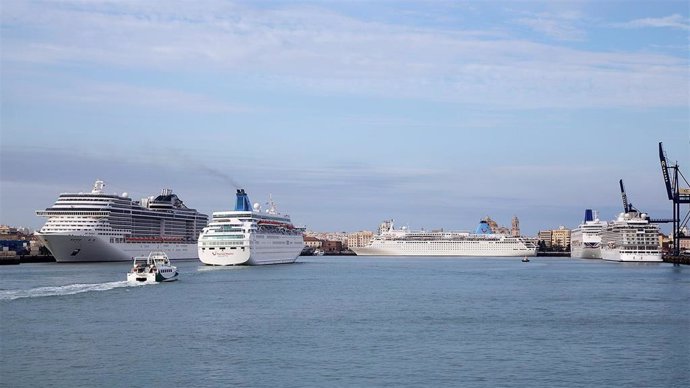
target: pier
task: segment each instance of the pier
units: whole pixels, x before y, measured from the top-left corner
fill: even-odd
[[[0,265],[16,265],[22,263],[41,263],[56,262],[55,258],[51,255],[17,255],[13,252],[7,252],[9,253],[0,254]]]
[[[690,255],[664,255],[663,257],[663,261],[667,263],[679,264],[686,265],[690,265]]]

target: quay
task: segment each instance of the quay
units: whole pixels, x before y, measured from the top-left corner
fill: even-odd
[[[40,263],[55,262],[54,256],[50,255],[17,255],[10,251],[5,253],[0,255],[0,265],[17,265],[21,263]]]
[[[39,263],[56,262],[55,258],[51,255],[21,255],[20,258],[21,263]]]
[[[690,255],[672,256],[674,255],[664,255],[663,257],[663,261],[667,263],[690,265]]]
[[[545,251],[537,251],[536,257],[570,257],[571,255],[572,254],[568,251],[563,252]]]
[[[19,256],[16,255],[14,251],[1,251],[0,254],[0,265],[13,265],[20,264],[20,261]]]

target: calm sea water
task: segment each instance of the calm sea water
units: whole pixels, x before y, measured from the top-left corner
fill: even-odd
[[[203,267],[197,262],[177,262],[182,278],[174,283],[129,287],[123,280],[130,264],[27,264],[0,267],[1,358],[0,385],[11,387],[175,386],[320,387],[404,386],[555,387],[681,387],[690,381],[690,267],[674,267],[668,264],[632,265],[573,259],[535,258],[528,264],[517,259],[357,258],[303,257],[294,265],[231,268]]]

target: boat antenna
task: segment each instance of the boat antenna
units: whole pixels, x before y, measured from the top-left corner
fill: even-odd
[[[272,198],[272,196],[273,195],[269,194],[269,200],[266,204],[268,207],[267,212],[270,214],[278,214],[277,208],[275,203]]]

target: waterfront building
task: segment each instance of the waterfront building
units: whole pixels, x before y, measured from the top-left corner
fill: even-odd
[[[571,242],[571,231],[563,226],[561,226],[557,229],[539,231],[538,240],[544,247],[549,249],[554,248],[558,248],[567,249]]]
[[[569,247],[571,241],[570,236],[571,238],[571,231],[563,226],[561,226],[557,229],[552,231],[552,235],[551,246],[558,246],[564,248]]]
[[[0,225],[0,238],[5,239],[24,239],[29,237],[33,235],[33,232],[29,228],[21,227],[15,227],[8,225]]]
[[[686,237],[680,239],[679,242],[680,251],[683,252],[690,252],[690,238]],[[690,236],[690,234],[688,234],[688,228],[686,227],[680,232],[682,232],[684,236]]]
[[[360,232],[349,233],[347,241],[347,247],[350,248],[364,247],[370,243],[374,236],[374,233],[370,231],[358,231]]]
[[[324,241],[339,241],[342,245],[344,249],[348,249],[348,233],[344,232],[320,232],[308,231],[304,233],[304,236],[314,237],[315,238]]]
[[[552,230],[546,230],[542,231],[539,231],[538,235],[538,239],[545,247],[550,248],[552,245]]]
[[[18,255],[27,255],[31,253],[31,248],[30,244],[31,242],[27,240],[12,239],[10,240],[0,240],[0,251],[13,252]]]
[[[0,225],[0,235],[4,235],[17,233],[17,229],[8,225]]]
[[[672,241],[671,236],[663,234],[664,233],[659,232],[659,245],[664,253],[666,253],[670,252],[671,248],[671,243]]]
[[[339,253],[345,249],[343,245],[342,241],[337,241],[327,240],[322,242],[322,250],[326,253]]]
[[[311,236],[304,236],[303,238],[305,245],[306,246],[310,248],[316,249],[320,249],[323,245],[323,241],[315,237]]]

